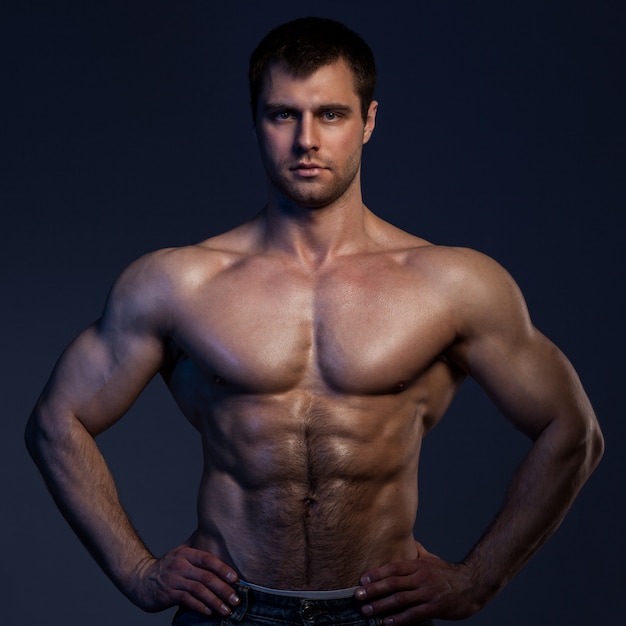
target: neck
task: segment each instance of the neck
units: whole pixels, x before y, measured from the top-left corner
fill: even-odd
[[[372,218],[372,214],[363,203],[360,191],[350,197],[346,195],[329,205],[317,208],[302,207],[289,202],[284,196],[270,193],[270,198],[260,217],[264,225],[265,246],[283,251],[297,257],[306,265],[318,267],[338,256],[364,249],[369,239],[367,225]]]

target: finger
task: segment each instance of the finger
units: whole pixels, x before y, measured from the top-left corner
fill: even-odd
[[[373,612],[378,613],[383,612],[401,605],[409,598],[414,599],[420,595],[420,586],[415,577],[389,577],[377,582],[364,585],[358,588],[355,592],[355,598],[361,602],[369,604],[372,608]],[[406,594],[414,594],[411,596]]]
[[[238,580],[238,576],[234,570],[212,555],[202,552],[190,556],[190,567],[184,576],[190,581],[189,585],[194,591],[195,596],[208,603],[209,607],[216,608],[216,603],[220,605],[217,610],[221,613],[225,614],[224,606],[234,607],[238,605],[240,601],[235,589],[230,585]]]
[[[214,555],[210,553],[192,548],[186,548],[188,561],[198,567],[213,573],[223,580],[232,584],[238,581],[238,576],[236,571]]]
[[[416,571],[417,565],[415,560],[406,560],[404,561],[400,561],[388,563],[380,567],[365,573],[360,579],[360,583],[363,585],[376,582],[394,576],[406,576]]]
[[[234,582],[238,578],[233,569],[222,562],[219,558],[203,551],[183,546],[176,549],[163,557],[160,562],[161,573],[159,577],[161,581],[162,593],[181,606],[206,614],[216,612],[225,615],[230,614],[231,608],[239,605],[239,599],[234,588],[224,578]]]
[[[376,616],[385,618],[390,617],[394,618],[394,624],[397,617],[407,615],[424,617],[427,599],[419,590],[412,589],[400,591],[391,595],[367,603],[362,606],[362,613],[368,617]]]
[[[238,599],[231,604],[225,602],[216,594],[211,591],[204,583],[195,581],[188,580],[183,582],[180,590],[176,593],[178,605],[199,613],[209,615],[216,613],[226,616],[230,615],[234,607],[239,603]]]
[[[404,610],[409,606],[414,605],[420,601],[419,594],[414,590],[408,590],[404,591],[400,591],[392,595],[381,598],[370,603],[373,613],[378,614],[387,614]]]
[[[235,589],[230,585],[215,575],[200,569],[197,569],[189,575],[191,585],[195,590],[200,585],[209,592],[211,599],[214,595],[219,601],[231,606],[237,606],[240,601],[239,597]]]

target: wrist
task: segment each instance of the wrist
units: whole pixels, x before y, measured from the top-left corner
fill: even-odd
[[[501,581],[496,579],[487,572],[482,569],[475,563],[470,560],[464,560],[459,565],[466,571],[467,589],[468,596],[471,598],[471,603],[476,606],[476,611],[482,609],[492,599],[497,595],[504,585]]]
[[[127,598],[134,604],[144,610],[149,611],[152,605],[150,594],[146,592],[147,587],[146,583],[151,576],[150,571],[158,559],[150,554],[139,560],[124,576],[120,577],[118,587]]]

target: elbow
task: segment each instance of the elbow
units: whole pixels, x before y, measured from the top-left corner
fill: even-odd
[[[35,407],[28,420],[26,426],[24,433],[24,441],[28,452],[33,460],[37,463],[41,457],[42,445],[46,438],[42,415],[41,411],[39,407]]]
[[[587,420],[580,424],[575,435],[572,431],[571,449],[574,453],[581,476],[584,481],[591,475],[600,462],[604,453],[604,437],[595,416],[591,415]]]
[[[600,462],[604,452],[604,439],[601,429],[593,411],[578,413],[574,419],[571,414],[564,419],[553,422],[543,434],[547,435],[558,463],[565,467],[569,467],[569,471],[572,472],[572,478],[576,477],[573,483],[581,487],[594,471]]]
[[[27,422],[24,433],[24,440],[30,456],[40,469],[45,465],[48,458],[54,455],[53,450],[60,448],[70,435],[69,420],[64,419],[64,413],[53,410],[47,403],[39,401],[33,410]]]
[[[587,455],[590,468],[590,472],[594,470],[601,460],[604,454],[605,447],[604,436],[596,419],[590,429],[587,438]]]

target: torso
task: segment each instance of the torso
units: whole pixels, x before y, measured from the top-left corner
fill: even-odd
[[[330,268],[308,271],[281,254],[246,254],[225,252],[203,245],[191,253],[198,270],[184,277],[173,323],[169,362],[163,373],[180,408],[203,436],[205,463],[199,497],[199,526],[194,545],[213,552],[237,569],[243,579],[265,586],[294,589],[327,589],[356,585],[362,572],[392,560],[415,557],[413,529],[417,507],[417,467],[422,436],[442,417],[463,376],[446,361],[445,351],[455,340],[449,302],[439,295],[432,261],[437,248],[412,239],[409,246],[341,256]]]

